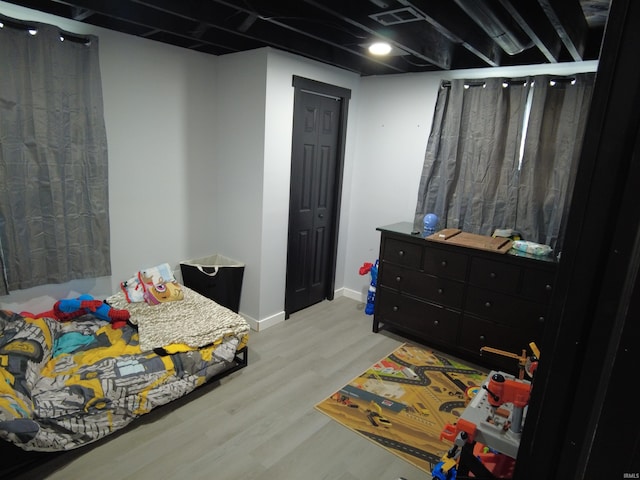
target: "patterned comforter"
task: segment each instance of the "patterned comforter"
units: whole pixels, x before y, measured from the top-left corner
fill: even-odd
[[[142,350],[137,326],[129,324],[116,330],[110,324],[89,315],[64,323],[48,318],[26,318],[14,312],[0,311],[0,437],[13,443],[25,450],[44,451],[69,450],[97,440],[129,424],[133,419],[186,394],[230,366],[236,352],[247,344],[249,326],[239,314],[232,319],[227,315],[217,337],[207,339],[207,345],[196,348],[181,343],[174,353],[168,355],[164,349]],[[215,326],[215,317],[208,321]]]

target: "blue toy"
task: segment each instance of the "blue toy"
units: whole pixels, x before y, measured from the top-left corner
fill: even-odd
[[[456,466],[447,465],[449,464],[444,461],[439,461],[435,466],[431,473],[433,480],[455,480],[457,475],[457,470]]]
[[[113,308],[105,302],[95,299],[89,295],[82,295],[74,299],[62,299],[55,303],[52,316],[58,320],[63,321],[67,321],[85,314],[91,313],[99,319],[107,321],[111,323],[113,328],[121,328],[126,324],[130,317],[130,313],[126,310],[118,310]]]
[[[359,270],[359,274],[362,275],[369,273],[371,274],[371,280],[367,295],[367,301],[365,309],[365,313],[368,315],[373,315],[375,306],[375,299],[377,280],[379,262],[377,259],[374,264],[367,262],[362,265]]]
[[[429,213],[424,216],[423,223],[423,237],[429,236],[435,233],[437,228],[438,220],[437,214]]]

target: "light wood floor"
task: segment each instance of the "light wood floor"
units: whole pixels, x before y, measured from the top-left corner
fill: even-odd
[[[249,343],[249,366],[216,384],[204,387],[160,410],[152,412],[135,423],[135,427],[113,436],[47,475],[40,477],[55,480],[185,479],[248,480],[252,479],[269,480],[394,480],[402,476],[408,480],[431,479],[429,475],[379,446],[351,431],[314,409],[316,405],[406,340],[389,332],[371,333],[372,317],[364,314],[362,304],[342,296],[330,302],[326,301],[294,314],[284,322],[260,332],[251,332]]]

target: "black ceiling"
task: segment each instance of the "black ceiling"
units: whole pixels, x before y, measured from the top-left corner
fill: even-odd
[[[11,3],[113,30],[215,55],[222,55],[269,46],[365,75],[378,75],[484,67],[566,62],[597,59],[611,0],[23,0]],[[394,48],[390,57],[375,57],[367,52],[366,47],[374,39],[387,40]]]

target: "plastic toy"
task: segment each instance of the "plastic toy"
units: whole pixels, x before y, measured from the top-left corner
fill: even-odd
[[[368,315],[372,315],[374,313],[375,303],[375,299],[377,280],[379,262],[377,259],[374,264],[367,262],[362,265],[359,270],[359,275],[365,275],[370,272],[371,276],[371,280],[367,295],[367,301],[365,309],[365,313]]]
[[[518,377],[520,380],[524,379],[525,372],[529,377],[533,378],[538,366],[540,355],[540,351],[535,343],[530,341],[529,346],[532,352],[532,355],[527,356],[526,349],[523,349],[521,355],[487,346],[480,347],[480,355],[484,352],[488,352],[511,358],[518,360],[518,364],[519,370]]]
[[[423,237],[427,238],[426,237],[435,233],[439,218],[434,213],[429,213],[424,216],[423,223]]]
[[[431,473],[432,477],[432,480],[455,480],[457,475],[457,464],[456,460],[445,455],[443,456],[441,461],[436,464]]]
[[[465,446],[461,449],[457,446],[455,446],[442,456],[441,461],[436,464],[431,472],[432,480],[458,480],[471,478],[492,479],[512,479],[515,465],[515,460],[488,447],[476,441],[473,445],[472,453],[469,453],[469,446]],[[466,457],[466,464],[473,465],[473,469],[462,466],[460,469],[461,476],[458,476],[459,470],[459,462],[463,452]],[[474,473],[473,478],[467,475],[469,472]],[[462,471],[466,473],[462,477]]]
[[[110,322],[113,328],[122,328],[130,317],[130,312],[126,310],[118,310],[113,308],[105,302],[95,299],[89,295],[82,295],[74,299],[63,299],[56,302],[52,311],[39,316],[50,316],[60,321],[67,321],[89,313],[100,319]]]

